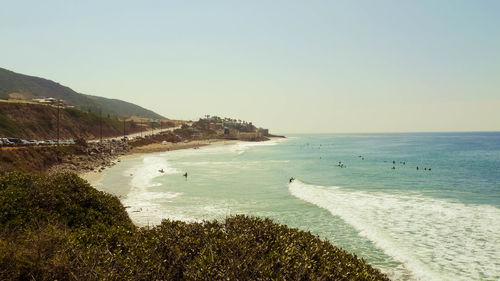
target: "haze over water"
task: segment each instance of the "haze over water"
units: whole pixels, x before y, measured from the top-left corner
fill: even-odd
[[[500,133],[459,133],[359,134],[297,135],[284,140],[276,140],[260,143],[242,143],[143,155],[123,161],[108,171],[97,187],[120,196],[132,219],[140,225],[157,225],[163,218],[197,221],[205,219],[224,219],[227,215],[241,214],[268,217],[280,223],[312,232],[340,247],[355,253],[397,280],[498,280],[500,275]],[[297,179],[289,185],[289,178],[293,176]],[[340,160],[346,168],[337,167]],[[188,171],[188,180],[181,176]]]

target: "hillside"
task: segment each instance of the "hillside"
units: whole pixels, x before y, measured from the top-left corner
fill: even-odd
[[[33,98],[50,97],[63,100],[69,105],[75,106],[85,111],[89,110],[95,112],[102,110],[103,114],[107,114],[119,116],[138,116],[150,118],[165,118],[160,115],[152,111],[131,103],[116,99],[111,99],[78,93],[68,87],[59,84],[53,81],[42,78],[16,73],[6,69],[0,68],[0,99],[8,99],[12,97],[28,100]]]
[[[26,103],[16,103],[0,102],[0,137],[13,137],[42,140],[47,139],[55,139],[57,136],[57,108],[52,106]],[[82,111],[76,108],[60,108],[60,139],[67,139],[81,137],[88,139],[100,138],[101,127],[102,122],[102,132],[103,137],[119,136],[123,134],[123,122],[112,116],[103,115],[101,123],[99,116],[92,112]],[[126,122],[125,128],[127,133],[131,133],[140,131],[140,125],[133,122]]]

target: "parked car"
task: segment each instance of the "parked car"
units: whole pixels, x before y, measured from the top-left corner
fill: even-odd
[[[75,144],[74,140],[70,139],[68,140],[61,140],[60,139],[59,144],[64,145],[70,145]]]
[[[15,145],[21,144],[21,140],[18,138],[7,138],[9,141]]]
[[[1,138],[2,142],[4,146],[12,146],[15,144],[13,143],[7,138]]]

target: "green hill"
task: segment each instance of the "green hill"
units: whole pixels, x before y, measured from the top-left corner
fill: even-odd
[[[152,111],[128,102],[116,99],[111,99],[78,93],[70,88],[53,81],[42,78],[16,73],[6,69],[0,68],[0,99],[8,99],[12,97],[28,100],[33,98],[50,97],[63,100],[68,104],[79,108],[86,111],[99,112],[101,109],[103,114],[107,114],[119,116],[137,116],[149,118],[164,118],[164,117]]]

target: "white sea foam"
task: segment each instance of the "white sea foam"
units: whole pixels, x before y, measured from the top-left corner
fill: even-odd
[[[240,142],[235,144],[207,146],[196,150],[181,150],[144,156],[141,163],[124,172],[124,176],[132,176],[129,183],[131,188],[128,194],[123,200],[124,206],[130,206],[127,210],[132,220],[139,225],[155,225],[160,223],[164,218],[187,221],[198,221],[202,219],[219,218],[223,218],[227,212],[226,208],[219,208],[215,206],[200,206],[200,210],[190,213],[186,210],[178,210],[167,203],[175,198],[184,194],[165,191],[157,192],[150,190],[163,184],[158,183],[154,183],[154,179],[164,175],[181,173],[179,170],[171,166],[169,161],[174,161],[178,167],[187,166],[207,166],[232,167],[236,163],[229,161],[212,161],[180,162],[177,160],[196,155],[215,155],[241,153],[250,148],[256,146],[265,146],[278,144],[281,140],[273,140],[265,142]],[[237,162],[245,166],[257,166],[262,163],[259,161],[251,161],[249,162]],[[158,171],[163,168],[164,174]]]
[[[289,139],[272,139],[272,140],[261,142],[242,142],[244,141],[229,144],[219,143],[212,145],[207,146],[203,146],[199,149],[185,149],[172,151],[159,154],[159,156],[168,156],[169,159],[181,159],[185,157],[193,156],[206,155],[204,156],[213,155],[236,154],[242,154],[249,149],[253,147],[269,146],[273,146],[281,143]]]
[[[141,225],[151,225],[160,224],[164,211],[161,203],[172,199],[182,195],[182,193],[165,191],[159,192],[150,191],[149,188],[161,185],[153,183],[153,180],[166,174],[176,174],[181,172],[170,166],[165,157],[154,155],[142,157],[142,163],[133,167],[125,172],[125,176],[132,176],[130,183],[130,190],[123,202],[124,206],[129,206],[128,211],[129,215],[133,221]],[[163,170],[162,174],[159,170]]]
[[[173,174],[180,173],[180,171],[170,166],[165,157],[157,156],[146,156],[142,158],[142,163],[133,167],[125,172],[124,176],[132,175],[132,179],[131,184],[133,188],[137,188],[141,189],[153,186],[152,182],[154,178],[162,176],[164,174]],[[159,172],[163,169],[163,173]]]
[[[310,185],[296,180],[289,185],[290,192],[296,197],[325,209],[332,214],[341,218],[356,229],[360,234],[370,240],[387,254],[402,262],[417,280],[498,280],[500,276],[500,209],[486,205],[470,205],[416,195],[399,194],[359,191],[341,188]]]
[[[273,146],[285,141],[286,139],[284,138],[282,139],[274,139],[262,142],[239,142],[235,144],[230,146],[230,149],[234,152],[239,153],[237,154],[242,154],[247,150],[250,148],[254,147],[267,146]]]

